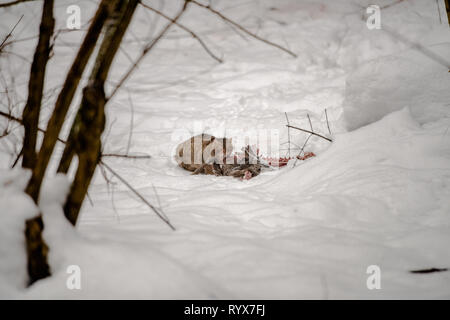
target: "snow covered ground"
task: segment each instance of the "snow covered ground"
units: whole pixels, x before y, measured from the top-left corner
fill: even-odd
[[[377,1],[381,9],[381,30],[368,30],[364,14],[371,1],[256,0],[252,1],[211,1],[214,7],[264,38],[281,44],[298,54],[298,59],[244,35],[193,4],[180,21],[197,32],[225,63],[217,64],[185,31],[176,28],[151,52],[107,107],[108,122],[104,140],[104,153],[150,154],[152,159],[108,158],[104,160],[150,201],[159,204],[177,230],[172,231],[114,177],[108,187],[99,170],[89,192],[92,204],[86,199],[76,230],[64,219],[60,206],[67,184],[64,177],[55,177],[45,188],[41,201],[53,275],[24,290],[26,276],[22,232],[24,220],[38,210],[19,190],[26,181],[26,173],[6,170],[14,159],[8,154],[20,138],[20,131],[1,144],[0,199],[0,298],[162,298],[311,299],[450,298],[450,272],[411,274],[410,269],[450,268],[450,81],[449,71],[450,31],[434,0]],[[193,176],[176,166],[172,158],[174,148],[185,136],[203,131],[220,136],[231,130],[278,130],[281,144],[287,141],[285,111],[293,125],[309,128],[308,113],[317,132],[328,133],[324,110],[327,109],[334,143],[313,136],[305,148],[318,156],[274,171],[266,171],[247,182],[229,177]],[[117,81],[146,42],[166,23],[140,7],[111,74],[111,85]],[[62,33],[49,66],[46,104],[49,110],[55,98],[53,88],[61,83],[82,32]],[[19,29],[23,38],[37,33],[40,5],[29,3],[1,13],[1,34],[24,12],[28,23]],[[26,98],[27,65],[12,55],[0,62],[0,68],[16,73],[19,93]],[[82,290],[69,290],[66,286],[68,265],[81,267]],[[366,285],[369,265],[379,265],[381,272],[381,290],[369,290]],[[447,68],[394,35],[391,30],[447,61]],[[174,17],[181,2],[151,1],[146,1]],[[35,42],[19,42],[13,48],[31,60]],[[95,3],[80,0],[83,24],[92,16]],[[68,1],[58,2],[57,25],[64,26]],[[291,141],[302,146],[308,135],[291,129]]]

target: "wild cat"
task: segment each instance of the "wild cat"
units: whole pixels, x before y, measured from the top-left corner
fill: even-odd
[[[179,166],[189,171],[196,173],[202,168],[207,168],[211,167],[212,171],[212,164],[223,164],[225,160],[232,152],[233,148],[232,143],[232,139],[222,138],[217,138],[208,134],[202,133],[201,135],[194,136],[178,145],[176,151],[175,158]]]
[[[257,163],[250,161],[250,155],[247,148],[244,161],[237,161],[236,156],[231,156],[233,149],[232,138],[218,138],[204,133],[199,135],[194,136],[178,145],[176,151],[175,158],[179,166],[196,174],[206,174],[220,176],[231,176],[249,179],[259,174],[261,170],[261,166]]]

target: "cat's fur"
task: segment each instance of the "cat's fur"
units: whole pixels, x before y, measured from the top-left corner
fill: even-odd
[[[245,157],[243,163],[239,163],[233,156],[230,162],[230,156],[233,148],[231,139],[223,138],[218,138],[206,134],[202,134],[197,136],[193,137],[178,145],[175,156],[179,166],[196,174],[206,174],[220,176],[230,176],[248,179],[258,175],[261,171],[261,166],[259,161],[250,161],[252,158],[249,147],[245,148]]]
[[[219,164],[223,164],[225,160],[231,153],[233,149],[232,143],[232,139],[219,138],[206,134],[200,134],[189,139],[179,144],[176,150],[175,158],[179,166],[189,171],[194,172],[206,164],[212,165],[214,163]],[[212,174],[211,172],[206,174]]]

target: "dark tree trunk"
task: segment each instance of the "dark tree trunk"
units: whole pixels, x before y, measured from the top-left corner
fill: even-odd
[[[37,46],[35,51],[31,68],[28,89],[28,99],[22,115],[22,122],[24,126],[25,132],[22,150],[23,152],[23,159],[22,166],[25,168],[33,169],[36,161],[36,144],[38,129],[39,117],[44,86],[46,68],[50,52],[50,40],[53,34],[55,22],[53,15],[54,0],[45,0],[43,6],[39,38]],[[42,232],[44,227],[41,215],[26,221],[25,233],[27,257],[27,267],[30,285],[37,280],[46,277],[50,275],[50,269],[47,260],[48,247],[45,242],[42,236]]]
[[[67,219],[75,226],[78,214],[87,191],[92,177],[99,160],[101,148],[101,135],[104,129],[105,121],[104,108],[105,102],[105,94],[102,85],[94,84],[86,87],[83,91],[83,95],[82,106],[80,110],[80,121],[79,132],[76,137],[75,143],[75,147],[78,157],[78,168],[67,199],[64,208],[64,213]]]
[[[75,154],[74,138],[76,133],[76,129],[75,124],[79,124],[80,120],[80,112],[78,112],[74,120],[74,124],[73,124],[67,140],[65,146],[57,171],[59,173],[67,174],[67,173],[69,169],[73,158]]]
[[[54,1],[44,1],[43,18],[40,37],[34,60],[30,77],[30,87],[29,98],[24,115],[25,134],[24,149],[24,166],[34,169],[25,191],[38,204],[40,189],[45,172],[67,112],[83,72],[96,43],[105,22],[110,13],[112,1],[104,0],[100,4],[96,14],[69,72],[56,102],[54,110],[49,121],[42,145],[36,159],[35,150],[40,104],[43,86],[45,66],[49,52],[48,42],[50,35],[47,34],[53,29],[54,20],[50,6]],[[42,234],[44,227],[42,215],[26,221],[25,231],[28,265],[29,285],[50,275],[50,270],[47,260],[48,247],[43,239]],[[36,78],[32,77],[35,72]],[[35,63],[35,59],[40,60]]]
[[[77,88],[83,72],[94,49],[98,38],[105,22],[111,12],[111,8],[116,1],[106,0],[102,0],[81,46],[67,76],[64,84],[55,104],[55,107],[48,123],[47,128],[32,174],[31,178],[26,188],[26,192],[31,196],[36,203],[38,202],[39,194],[42,181],[62,126],[74,95]]]
[[[104,86],[105,81],[112,63],[139,1],[137,0],[124,0],[118,2],[112,14],[101,45],[90,77],[88,86],[83,90],[83,98],[78,112],[72,127],[58,170],[60,172],[67,172],[74,155],[77,154],[78,158],[78,166],[72,186],[64,207],[65,216],[75,226],[79,212],[97,165],[100,159],[101,145],[101,135],[104,129],[105,123],[105,117],[104,108],[107,101],[105,97]]]
[[[49,59],[50,47],[50,40],[54,30],[55,21],[53,17],[53,0],[44,0],[43,10],[38,43],[35,51],[30,73],[28,89],[28,97],[26,105],[23,112],[22,117],[25,132],[23,144],[23,158],[22,167],[32,169],[36,160],[36,142],[38,131],[38,126],[41,103],[43,92],[46,68],[47,63]]]
[[[42,234],[44,227],[41,214],[39,216],[32,219],[26,220],[26,229],[25,233],[26,239],[27,264],[28,276],[29,276],[28,285],[32,284],[36,281],[48,277],[50,274],[50,269],[47,260],[48,251],[48,247],[43,239]]]

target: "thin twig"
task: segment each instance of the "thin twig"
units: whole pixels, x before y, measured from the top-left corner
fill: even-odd
[[[162,209],[162,206],[159,195],[158,194],[156,188],[153,184],[152,182],[152,187],[156,198],[158,203],[158,207],[161,213],[166,219],[167,220],[169,220],[167,216],[165,214]]]
[[[152,187],[154,192],[157,199],[159,209],[161,209],[162,208],[159,196],[153,183],[152,182]],[[166,218],[167,220],[167,217]]]
[[[294,147],[290,146],[292,147],[291,148],[291,150],[296,149],[294,148],[295,146],[297,148],[300,149],[300,146],[294,142],[292,140],[291,143]],[[285,143],[281,143],[280,146],[289,143],[287,142],[283,142]],[[290,148],[285,148],[283,149],[279,149],[282,150],[287,150]]]
[[[34,0],[16,0],[14,1],[13,1],[5,3],[0,4],[0,8],[5,7],[13,6],[14,5],[25,2],[36,1]]]
[[[214,59],[220,63],[223,63],[223,60],[215,55],[207,46],[201,38],[195,33],[191,30],[190,29],[171,18],[166,15],[160,11],[152,7],[145,4],[141,1],[139,3],[144,7],[154,12],[164,18],[172,22],[179,27],[188,33],[199,42],[199,43],[210,56]]]
[[[117,219],[118,223],[120,223],[121,222],[120,217],[120,215],[116,207],[114,197],[114,185],[112,185],[111,190],[111,201],[112,207]]]
[[[101,173],[106,183],[106,186],[108,194],[110,193],[110,185],[112,185],[112,183],[110,179],[108,178],[105,168],[103,166],[99,166],[100,170]]]
[[[25,15],[22,15],[10,31],[6,36],[2,42],[1,41],[0,47],[0,51],[2,51],[2,50],[5,45],[5,43],[11,36],[13,32],[24,16]]]
[[[23,120],[19,118],[13,116],[9,114],[2,111],[0,111],[0,115],[18,123],[19,123],[23,125]],[[47,132],[43,129],[39,128],[37,130],[40,132],[45,134]],[[60,139],[58,136],[57,140],[60,142],[65,144],[66,142],[67,141]]]
[[[430,59],[438,63],[443,66],[449,70],[450,70],[450,61],[449,61],[442,57],[420,44],[412,41],[402,35],[398,33],[392,28],[389,27],[385,25],[384,24],[382,30],[387,33],[391,35],[392,37],[405,43],[409,45],[426,56]]]
[[[288,49],[282,46],[260,37],[254,33],[248,30],[242,26],[238,23],[226,17],[218,11],[212,8],[211,7],[210,5],[206,5],[198,2],[194,0],[190,0],[190,1],[198,6],[202,7],[206,9],[215,14],[225,21],[231,24],[252,37],[260,41],[277,48],[287,53],[296,58],[298,56],[297,55]]]
[[[103,154],[102,152],[101,157],[117,157],[135,159],[149,159],[152,157],[149,155],[139,155],[119,154],[109,153]],[[2,111],[0,111],[0,115],[8,119],[16,122],[22,124],[22,119],[16,117]],[[58,141],[66,145],[66,141],[58,137]],[[45,134],[46,132],[44,129],[38,128],[38,131]]]
[[[128,89],[128,96],[130,105],[131,113],[130,124],[130,128],[127,145],[126,152],[126,154],[128,154],[130,149],[132,137],[134,124],[134,107],[130,92]]]
[[[114,124],[117,120],[116,116],[111,122],[107,129],[106,133],[104,135],[104,139],[102,139],[103,143],[102,141],[101,153],[103,154],[104,148],[107,142],[111,132],[112,128]]]
[[[1,139],[9,135],[10,131],[8,131],[8,128],[5,128],[4,132],[0,135],[0,139]]]
[[[167,32],[170,28],[180,17],[185,11],[190,0],[185,0],[183,7],[174,19],[171,20],[153,41],[144,48],[141,54],[125,74],[120,80],[113,90],[109,97],[106,98],[107,101],[111,99],[115,94],[118,90],[128,78],[134,70],[136,68],[146,55]]]
[[[21,150],[17,156],[16,157],[11,167],[12,168],[14,168],[17,164],[23,153],[23,145],[21,149]]]
[[[305,148],[309,140],[313,134],[310,134],[305,141],[302,148],[301,149],[296,157],[296,159],[293,166],[294,166],[294,168],[297,163],[302,152],[304,152],[304,148]]]
[[[133,59],[132,58],[123,47],[119,47],[119,49],[130,62],[133,63]]]
[[[111,202],[113,210],[118,221],[120,224],[120,216],[118,212],[115,204],[114,195],[114,188],[116,184],[117,183],[112,182],[107,175],[105,168],[106,167],[100,166],[99,167],[101,172],[104,179],[105,179],[107,188],[107,192],[111,195]]]
[[[54,36],[52,40],[52,44],[54,45],[58,37],[61,33],[80,32],[87,31],[86,26],[89,26],[93,18],[92,18],[88,20],[87,19],[86,23],[81,26],[80,29],[72,29],[64,28],[58,29]],[[40,36],[39,35],[38,33],[37,35],[25,37],[20,39],[11,40],[5,43],[5,47],[11,44],[16,43],[28,41],[36,39]],[[74,42],[75,43],[72,43],[64,42],[64,45],[69,46],[78,46],[78,44]]]
[[[22,120],[11,115],[11,114],[1,111],[0,110],[0,115],[10,120],[20,123],[22,123]]]
[[[307,116],[307,117],[309,121],[311,131],[314,132],[312,124],[311,119],[308,113]]]
[[[90,203],[91,207],[94,207],[94,203],[89,193],[90,192],[86,192],[86,195]]]
[[[7,50],[3,50],[3,48],[0,48],[1,54],[14,56],[26,62],[27,63],[31,64],[31,60],[20,54],[18,54],[15,52],[14,52]]]
[[[328,117],[327,113],[327,109],[325,109],[326,121],[328,129],[330,136],[332,134],[330,129]]]
[[[380,7],[380,9],[386,9],[390,7],[395,6],[405,0],[398,0],[396,1],[391,3],[384,6]]]
[[[291,147],[290,131],[290,127],[288,127],[288,157],[290,157]],[[290,125],[289,120],[287,113],[288,112],[285,112],[286,122],[287,120],[287,125]]]
[[[332,139],[328,138],[324,136],[309,130],[303,129],[298,127],[287,125],[288,127],[299,130],[304,132],[309,133],[316,136],[320,137],[330,142],[332,142]]]
[[[108,153],[110,154],[104,154],[102,153],[101,157],[117,157],[122,158],[139,159],[149,159],[152,157],[149,155],[138,155],[120,154],[114,154]]]
[[[174,226],[172,225],[168,219],[164,217],[164,214],[162,214],[151,204],[134,188],[122,177],[104,162],[100,159],[99,164],[103,166],[115,176],[126,186],[141,200],[153,211],[154,211],[157,216],[162,220],[174,231],[176,230]]]

